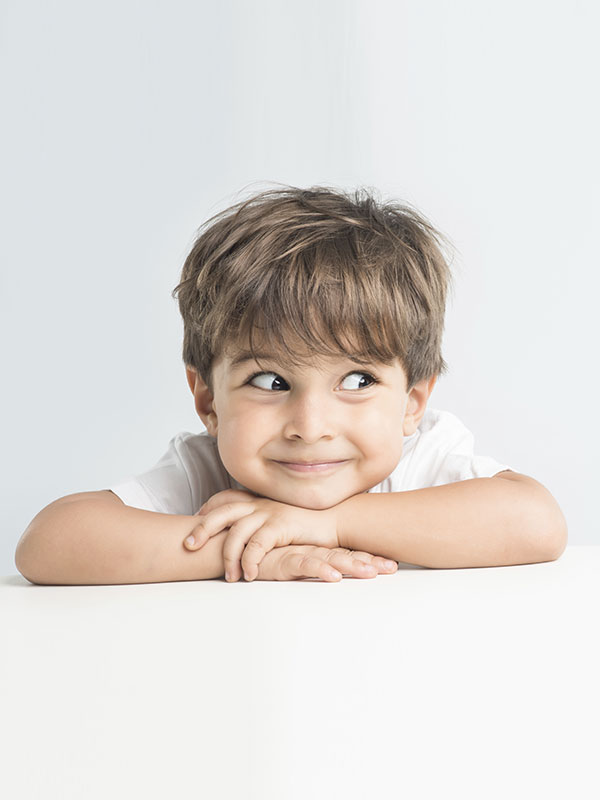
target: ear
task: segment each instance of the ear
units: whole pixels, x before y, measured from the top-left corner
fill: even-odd
[[[415,384],[408,394],[406,409],[403,422],[403,435],[408,436],[415,433],[426,409],[428,400],[437,381],[437,375],[430,377]]]
[[[194,398],[196,411],[206,428],[208,433],[215,438],[217,437],[218,423],[217,415],[214,406],[214,397],[207,385],[198,373],[195,368],[186,366],[186,377]]]

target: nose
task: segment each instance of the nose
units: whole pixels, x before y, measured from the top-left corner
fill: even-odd
[[[285,407],[284,436],[288,439],[300,439],[307,443],[314,443],[324,438],[333,439],[336,435],[336,425],[331,401],[327,399],[320,393],[306,391],[293,398],[291,396]]]

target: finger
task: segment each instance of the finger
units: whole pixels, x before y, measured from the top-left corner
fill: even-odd
[[[256,531],[247,541],[243,550],[241,557],[241,568],[243,569],[245,580],[251,582],[258,576],[260,564],[267,553],[277,547],[282,547],[290,543],[290,538],[282,535],[281,527],[268,522],[268,514],[264,514],[263,524]]]
[[[378,570],[376,566],[364,559],[356,558],[354,552],[346,553],[335,551],[331,551],[326,557],[327,562],[333,567],[342,573],[342,575],[348,575],[357,578],[373,578],[377,576]]]
[[[224,490],[213,495],[202,505],[194,515],[201,515],[220,507],[227,503],[249,501],[256,497],[248,492],[237,490]]]
[[[199,549],[205,544],[209,537],[205,533],[204,529],[200,526],[196,526],[188,535],[184,541],[184,546],[186,549],[191,551]]]
[[[229,503],[202,516],[201,520],[184,542],[185,547],[190,550],[196,550],[205,544],[208,539],[224,530],[232,525],[241,518],[250,514],[255,510],[251,503],[236,502],[238,503]]]
[[[242,557],[248,542],[264,523],[268,515],[263,512],[255,512],[242,518],[232,525],[223,545],[223,557],[225,569],[225,579],[229,581],[236,581],[240,579],[242,574]],[[245,575],[246,581],[249,578]]]
[[[372,563],[372,560],[379,558],[368,553],[341,548],[330,549],[326,548],[316,548],[313,555],[323,559],[332,567],[342,574],[357,578],[372,578],[377,576],[379,570],[377,564]]]
[[[353,558],[374,566],[379,572],[389,574],[397,571],[398,567],[398,563],[394,560],[386,559],[384,557],[376,556],[366,552],[360,551],[352,551]]]
[[[288,580],[304,578],[318,578],[327,582],[338,582],[343,578],[342,573],[330,564],[329,564],[324,556],[314,554],[308,555],[290,552],[282,561],[282,571],[283,577],[279,580]]]

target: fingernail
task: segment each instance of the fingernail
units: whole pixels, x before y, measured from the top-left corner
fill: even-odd
[[[230,581],[231,577],[230,573],[227,570],[225,573],[225,579],[226,581]]]
[[[393,569],[397,566],[397,562],[388,560],[384,560],[384,565],[386,569]]]
[[[193,546],[195,543],[195,539],[193,535],[189,535],[185,540],[188,545]]]
[[[244,570],[244,577],[245,581],[248,581],[249,583],[249,578],[246,572]]]

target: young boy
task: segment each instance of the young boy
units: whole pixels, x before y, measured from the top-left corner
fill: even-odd
[[[351,194],[324,187],[285,188],[261,193],[207,220],[184,264],[180,283],[175,289],[184,323],[183,362],[205,433],[178,433],[154,468],[108,490],[67,495],[45,507],[31,522],[17,546],[16,566],[32,582],[46,584],[132,583],[217,578],[275,580],[311,578],[371,577],[396,570],[398,561],[439,568],[515,565],[555,560],[566,548],[567,526],[556,500],[539,482],[487,457],[474,455],[473,436],[452,413],[426,408],[438,376],[448,370],[441,349],[447,291],[452,277],[441,247],[446,240],[411,206],[378,202],[363,189]]]

